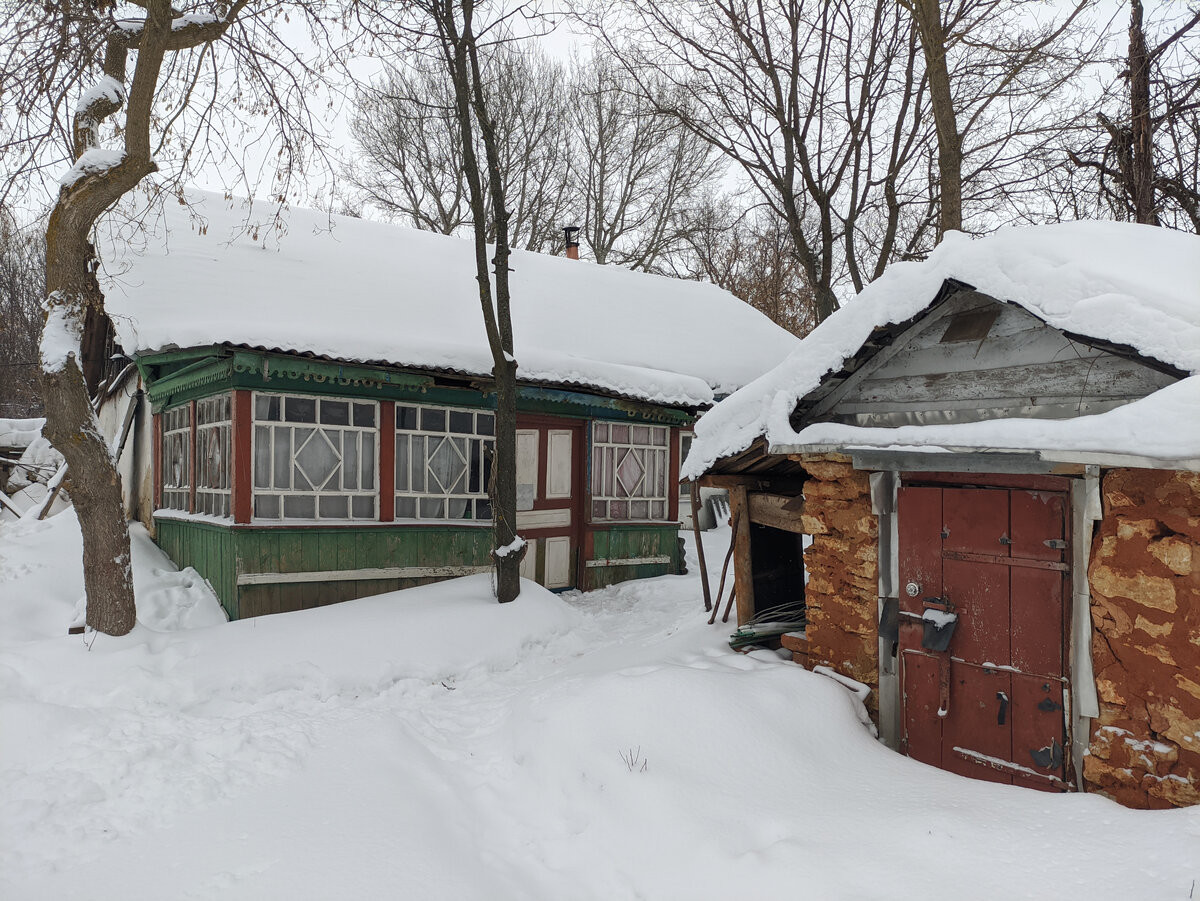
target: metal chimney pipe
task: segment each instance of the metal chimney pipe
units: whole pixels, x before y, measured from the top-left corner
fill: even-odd
[[[576,233],[581,229],[577,226],[568,226],[563,228],[565,239],[565,254],[568,259],[579,260],[579,243],[575,238]]]

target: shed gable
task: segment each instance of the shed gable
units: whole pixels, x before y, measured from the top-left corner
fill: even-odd
[[[1178,380],[1181,375],[1164,365],[1129,352],[1086,342],[1051,326],[1019,306],[966,289],[937,304],[808,409],[802,400],[802,424],[830,421],[865,427],[893,427],[981,421],[1007,417],[1065,419],[1103,412],[1138,399]]]

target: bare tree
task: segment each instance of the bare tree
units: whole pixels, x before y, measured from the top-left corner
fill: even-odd
[[[19,227],[15,217],[6,209],[0,206],[0,416],[21,417],[40,415],[42,408],[39,383],[38,346],[43,317],[41,303],[45,293],[45,251],[42,236],[36,226]]]
[[[936,134],[939,234],[964,228],[964,186],[978,213],[996,213],[996,202],[1020,191],[1027,178],[1028,159],[1038,158],[1034,148],[1063,127],[1062,92],[1068,89],[1083,68],[1095,61],[1099,35],[1080,26],[1080,18],[1095,0],[1072,0],[1062,18],[1040,23],[1034,14],[1041,0],[958,0],[943,5],[936,0],[898,0],[911,14],[921,43]]]
[[[709,143],[682,126],[677,118],[659,112],[661,106],[683,106],[682,98],[648,98],[609,55],[597,52],[585,61],[577,59],[572,71],[573,193],[580,206],[582,240],[598,264],[613,263],[647,271],[663,269],[665,260],[684,247],[694,208],[725,166]],[[663,84],[655,89],[668,92],[678,89]]]
[[[366,36],[387,53],[423,54],[439,66],[448,84],[462,156],[462,172],[467,189],[480,306],[493,362],[493,382],[497,398],[495,459],[491,487],[497,600],[502,604],[516,599],[520,591],[520,566],[526,547],[516,532],[516,377],[518,365],[515,357],[511,319],[509,214],[500,130],[489,97],[483,59],[513,39],[507,30],[512,15],[528,11],[521,7],[485,20],[475,0],[413,0],[401,6],[381,0],[357,0],[353,8]],[[488,244],[489,222],[494,230],[494,246]]]
[[[360,189],[364,200],[387,214],[420,228],[450,235],[470,226],[469,192],[463,166],[462,145],[452,87],[440,62],[419,54],[388,72],[378,85],[360,90],[352,129],[362,157],[349,171],[350,180]],[[480,48],[486,100],[494,113],[506,194],[511,205],[509,229],[511,244],[531,250],[546,250],[561,245],[560,226],[567,220],[569,147],[565,75],[562,67],[534,48],[515,49],[505,44]],[[495,239],[495,220],[488,200],[487,238]]]
[[[735,200],[724,196],[709,196],[688,232],[689,252],[687,259],[688,276],[711,282],[729,291],[793,334],[803,337],[816,325],[814,297],[803,270],[796,259],[786,224],[761,206],[738,213]]]
[[[915,254],[927,243],[931,212],[911,218],[903,235],[899,226],[921,204],[921,152],[928,128],[923,115],[925,84],[913,77],[917,47],[910,28],[889,0],[630,0],[627,17],[603,22],[606,44],[657,107],[726,156],[788,230],[796,257],[814,294],[818,320],[836,310],[838,286],[848,279],[856,289],[878,275],[893,257]]]
[[[1066,151],[1076,176],[1084,176],[1083,183],[1067,174],[1060,176],[1072,194],[1091,193],[1116,217],[1149,224],[1160,224],[1200,232],[1200,74],[1200,8],[1193,2],[1188,9],[1160,7],[1155,21],[1146,23],[1141,0],[1131,0],[1127,55],[1119,62],[1117,82],[1102,99],[1094,120],[1099,126]],[[1149,40],[1148,30],[1159,36]]]
[[[65,154],[74,165],[60,178],[46,233],[45,323],[40,344],[41,374],[47,417],[46,435],[66,459],[83,536],[87,623],[99,631],[121,636],[132,629],[136,615],[120,477],[91,405],[84,376],[90,347],[102,347],[108,329],[91,235],[97,220],[169,158],[179,174],[208,153],[225,150],[223,129],[215,117],[232,103],[255,112],[268,111],[284,138],[278,162],[282,176],[316,129],[285,100],[304,101],[306,68],[273,29],[289,9],[245,0],[213,3],[143,0],[119,18],[113,0],[79,0],[59,3],[19,2],[17,12],[0,24],[4,93],[16,114],[5,119],[0,149],[10,174],[3,184],[4,196],[14,196],[34,185]],[[220,93],[221,77],[234,74],[239,84],[231,102]]]

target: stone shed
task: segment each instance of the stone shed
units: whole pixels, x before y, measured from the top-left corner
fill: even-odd
[[[953,234],[924,262],[898,264],[814,331],[785,363],[714,408],[701,422],[682,474],[731,491],[738,623],[802,597],[807,625],[780,638],[801,664],[827,666],[872,688],[867,704],[885,743],[917,760],[971,777],[1053,791],[1096,791],[1136,808],[1200,804],[1200,248],[1200,238],[1142,225],[1080,222],[1002,231],[977,241]]]

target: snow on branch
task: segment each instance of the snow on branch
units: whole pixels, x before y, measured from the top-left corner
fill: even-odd
[[[118,166],[125,159],[125,152],[121,150],[114,150],[98,148],[93,148],[83,152],[72,167],[59,178],[59,184],[64,188],[70,188],[85,176],[104,173]]]
[[[119,106],[124,103],[126,95],[124,86],[114,78],[108,75],[103,75],[98,82],[83,93],[75,108],[76,114],[83,115],[98,101],[104,101],[115,106]]]

